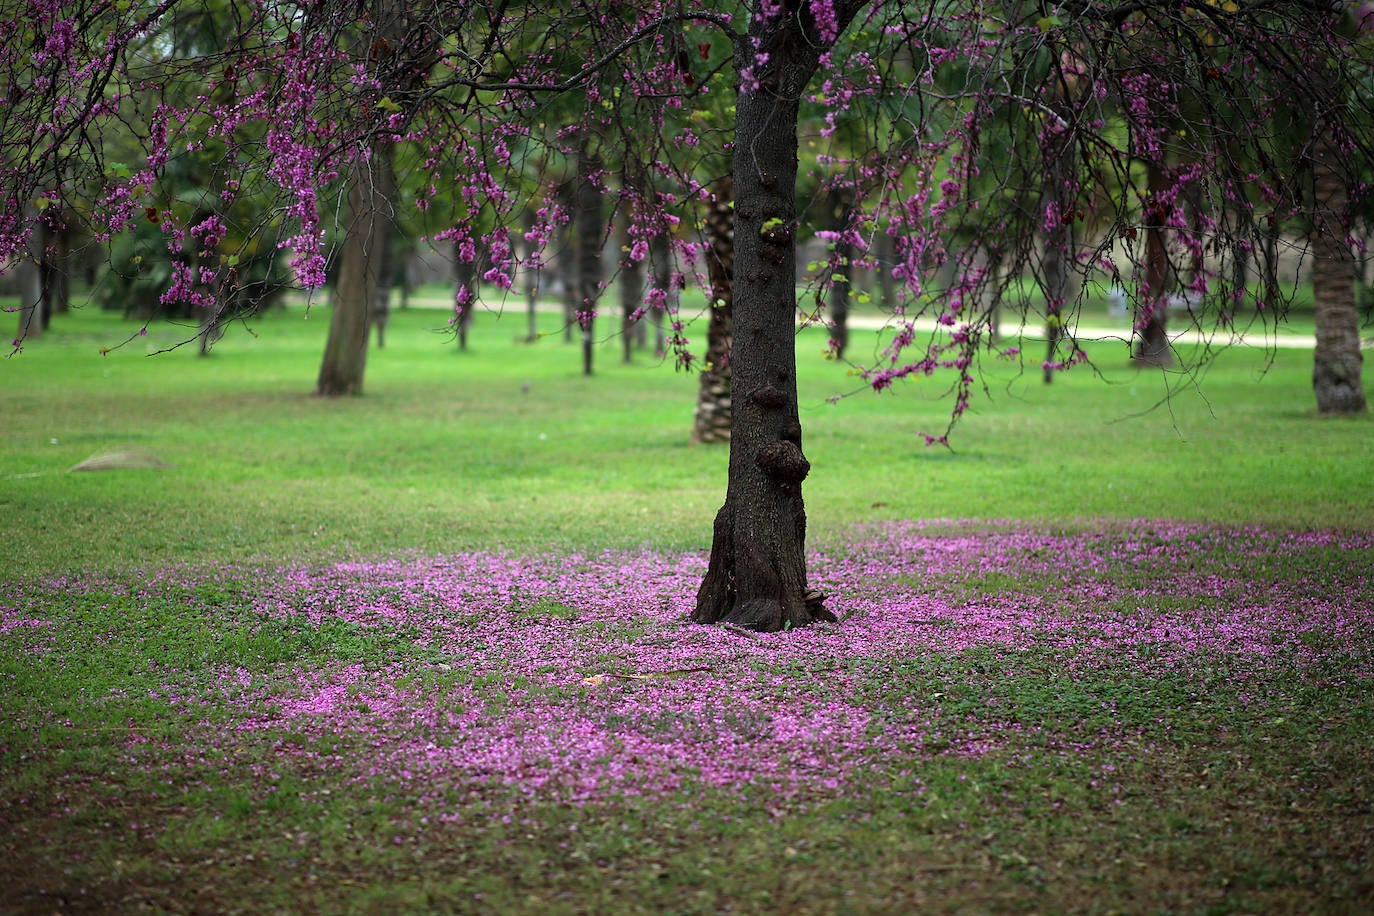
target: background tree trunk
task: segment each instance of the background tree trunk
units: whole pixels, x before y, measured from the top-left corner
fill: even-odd
[[[642,324],[637,313],[643,305],[645,276],[643,260],[633,260],[629,255],[632,242],[629,231],[631,217],[629,213],[622,213],[618,222],[617,231],[621,256],[619,266],[619,287],[622,316],[621,328],[623,360],[626,364],[632,362],[633,352]]]
[[[1365,412],[1367,404],[1362,382],[1362,355],[1360,349],[1359,316],[1355,298],[1355,259],[1349,243],[1349,192],[1337,160],[1338,154],[1328,137],[1324,135],[1317,139],[1313,165],[1315,210],[1310,239],[1313,258],[1312,275],[1316,337],[1314,356],[1313,385],[1319,412],[1323,414],[1351,414]]]
[[[47,227],[45,232],[44,273],[43,282],[46,307],[45,317],[48,322],[53,315],[66,314],[70,308],[70,272],[72,233],[67,220],[66,211],[56,214],[54,225]]]
[[[1137,337],[1134,360],[1138,365],[1163,367],[1172,364],[1172,353],[1166,325],[1169,282],[1169,264],[1164,214],[1159,211],[1159,200],[1168,187],[1169,175],[1162,162],[1150,162],[1147,166],[1149,199],[1144,213],[1146,240],[1146,276],[1139,303],[1142,313],[1136,319]]]
[[[655,306],[650,313],[654,331],[654,356],[663,356],[666,352],[666,336],[664,328],[665,309],[676,304],[678,291],[673,282],[674,261],[671,236],[665,231],[653,237],[650,244],[654,287],[663,292],[663,306]]]
[[[455,244],[453,264],[455,316],[455,329],[459,349],[466,352],[468,341],[468,334],[480,296],[480,279],[486,268],[486,251],[484,243],[479,239],[473,239],[474,254],[471,260],[464,258],[459,244]]]
[[[47,325],[47,299],[45,295],[43,272],[44,258],[42,232],[37,224],[38,208],[27,202],[24,207],[26,220],[32,228],[29,238],[26,254],[18,265],[18,294],[20,300],[16,340],[20,343],[40,338]]]
[[[536,214],[533,208],[527,208],[524,215],[523,224],[526,236],[521,239],[525,261],[522,272],[523,287],[526,298],[527,332],[526,338],[529,343],[535,341],[539,337],[537,307],[540,283],[539,252],[534,244],[525,239],[535,228]]]
[[[385,344],[385,331],[390,315],[390,294],[395,281],[396,260],[394,246],[391,239],[392,233],[388,227],[384,242],[378,251],[380,262],[377,269],[377,282],[372,301],[372,310],[371,321],[375,325],[378,350],[383,349]],[[394,172],[388,178],[388,186],[395,188]],[[392,172],[392,163],[388,161],[381,165]]]
[[[1073,172],[1073,147],[1068,132],[1064,131],[1046,141],[1045,155],[1048,167],[1044,189],[1044,246],[1041,268],[1043,275],[1042,286],[1046,301],[1046,357],[1043,368],[1043,379],[1046,384],[1052,383],[1058,364],[1062,361],[1059,343],[1064,334],[1065,319],[1064,308],[1068,298],[1073,244],[1073,224],[1069,209],[1074,204],[1067,199],[1066,184]]]
[[[706,255],[711,299],[704,368],[701,375],[691,439],[693,443],[729,442],[732,422],[732,373],[731,366],[733,326],[734,268],[734,230],[735,220],[733,182],[727,178],[717,183],[705,222],[705,231],[709,247]]]
[[[573,342],[579,304],[580,284],[578,272],[578,253],[577,238],[581,227],[578,221],[576,185],[576,180],[563,183],[558,189],[559,203],[570,216],[563,230],[563,242],[556,254],[557,271],[561,282],[564,317],[564,343]]]
[[[389,185],[391,144],[374,144],[371,155],[354,164],[348,199],[349,218],[341,251],[338,278],[334,293],[330,329],[316,390],[319,396],[361,395],[366,361],[370,319],[382,265],[381,248],[390,244],[392,189]]]
[[[575,230],[577,243],[578,283],[578,311],[577,320],[581,335],[584,376],[593,374],[594,350],[594,316],[600,294],[602,249],[604,241],[604,225],[601,190],[597,184],[597,177],[602,169],[601,159],[588,142],[584,142],[578,157]]]
[[[835,618],[822,607],[823,595],[808,589],[805,556],[805,515],[800,485],[810,470],[802,451],[795,372],[796,255],[796,197],[798,101],[816,65],[820,45],[798,17],[754,15],[749,36],[741,36],[734,49],[739,68],[753,68],[759,86],[742,89],[737,99],[734,167],[736,287],[733,303],[735,326],[731,360],[733,413],[727,495],[716,519],[708,569],[700,587],[692,619],[701,623],[727,622],[759,631],[774,631]],[[769,57],[758,67],[756,51]]]
[[[832,285],[828,293],[828,324],[831,338],[834,342],[836,357],[843,359],[849,340],[847,321],[850,307],[850,289],[854,279],[853,256],[855,247],[841,235],[834,244],[829,261]],[[848,230],[852,216],[853,204],[852,192],[844,188],[834,188],[829,193],[830,217],[830,229],[843,234]]]
[[[889,311],[895,308],[897,302],[896,283],[893,273],[895,261],[892,236],[886,231],[879,231],[875,234],[874,243],[877,280],[881,307]]]

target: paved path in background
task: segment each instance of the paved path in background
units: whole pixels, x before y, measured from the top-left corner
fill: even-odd
[[[1244,335],[1233,335],[1222,332],[1206,333],[1195,330],[1169,331],[1169,338],[1176,344],[1194,344],[1210,342],[1214,346],[1245,346],[1292,349],[1315,348],[1314,336],[1260,330]],[[1072,328],[1073,337],[1081,341],[1120,341],[1126,344],[1130,339],[1130,328],[1124,324],[1114,327],[1091,325],[1078,325]],[[850,329],[879,330],[892,324],[891,320],[878,316],[850,316],[848,323]],[[1029,339],[1044,339],[1042,329],[1031,325],[1022,328],[1007,325],[1007,331],[1019,330]],[[936,326],[934,319],[920,319],[915,322],[917,330],[933,330]],[[1374,348],[1374,339],[1364,339],[1362,349]]]
[[[1308,335],[1265,331],[1261,329],[1246,335],[1231,335],[1223,333],[1204,333],[1197,330],[1170,331],[1170,338],[1177,344],[1191,345],[1210,342],[1214,347],[1247,346],[1269,349],[1311,349],[1315,347],[1315,337]],[[1096,325],[1078,325],[1073,330],[1073,336],[1080,341],[1120,341],[1126,344],[1130,339],[1130,328],[1123,323],[1115,327]],[[892,325],[892,319],[871,315],[850,315],[848,325],[851,330],[879,330]],[[453,303],[448,299],[412,296],[409,306],[430,309],[452,309]],[[507,315],[524,314],[525,306],[523,299],[513,296],[502,307],[494,303],[490,307]],[[543,301],[536,306],[540,313],[560,313],[562,304]],[[1043,339],[1040,328],[1029,325],[1021,329],[1029,339]],[[918,330],[933,330],[936,326],[934,319],[919,319],[914,323]],[[1365,337],[1361,349],[1374,349],[1374,337]]]

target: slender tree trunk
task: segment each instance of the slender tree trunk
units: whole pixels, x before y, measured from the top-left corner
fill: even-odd
[[[602,192],[596,178],[602,170],[602,161],[589,143],[585,143],[578,157],[577,210],[575,221],[577,245],[578,279],[578,309],[577,320],[581,336],[584,376],[593,374],[594,350],[594,318],[600,294],[604,221],[602,205]]]
[[[831,228],[842,236],[835,243],[829,262],[831,273],[831,285],[827,298],[830,337],[834,342],[836,357],[843,359],[849,341],[847,322],[850,308],[850,289],[854,279],[853,257],[855,248],[843,235],[849,228],[853,209],[852,194],[847,189],[837,188],[830,191]]]
[[[639,313],[644,301],[644,266],[642,260],[633,260],[629,255],[631,240],[629,233],[630,223],[630,213],[622,213],[617,226],[621,255],[619,267],[619,278],[622,318],[621,327],[623,362],[628,363],[632,361],[637,332],[642,326]]]
[[[725,622],[769,632],[835,618],[822,606],[823,595],[808,588],[805,553],[806,519],[800,486],[811,468],[802,451],[795,371],[797,103],[816,65],[820,46],[798,15],[767,18],[756,13],[748,34],[736,41],[735,58],[740,69],[749,68],[758,85],[742,87],[736,104],[734,187],[736,197],[734,335],[731,360],[733,413],[727,494],[716,519],[708,569],[700,587],[692,619],[701,623]],[[755,53],[768,55],[764,64]]]
[[[1001,268],[1006,252],[999,246],[982,249],[985,282],[980,293],[980,306],[987,317],[987,324],[992,340],[1001,340],[1002,297]]]
[[[32,227],[25,256],[18,266],[18,290],[20,302],[16,338],[17,343],[39,339],[47,326],[47,300],[44,294],[43,269],[44,258],[42,232],[37,222],[38,210],[31,203],[25,203],[25,221]]]
[[[1136,319],[1137,338],[1134,359],[1137,365],[1152,366],[1166,366],[1172,364],[1172,353],[1166,325],[1169,281],[1169,267],[1165,219],[1159,200],[1168,187],[1169,175],[1162,163],[1152,162],[1147,164],[1149,200],[1145,210],[1146,232],[1146,279],[1140,298],[1142,312]]]
[[[580,229],[577,212],[576,181],[569,181],[559,186],[558,195],[560,204],[570,217],[563,230],[563,243],[556,253],[556,266],[561,281],[564,318],[563,330],[565,343],[573,342],[573,334],[577,321],[580,287],[578,272],[578,253],[577,240]]]
[[[1046,158],[1048,166],[1044,192],[1044,251],[1042,260],[1043,288],[1046,301],[1046,328],[1047,350],[1042,372],[1045,384],[1052,383],[1061,359],[1059,342],[1064,335],[1065,307],[1068,297],[1073,240],[1073,222],[1069,212],[1072,202],[1067,199],[1066,184],[1072,172],[1072,140],[1066,131],[1047,141]]]
[[[733,184],[728,178],[717,183],[705,222],[705,231],[709,246],[706,254],[711,297],[705,363],[701,376],[691,439],[693,443],[729,442],[732,422],[732,352],[735,242],[734,237],[735,218]]]
[[[369,320],[375,299],[382,262],[381,249],[389,244],[393,190],[388,184],[389,162],[384,166],[382,159],[389,160],[393,147],[378,143],[370,156],[354,164],[348,199],[349,219],[341,252],[338,277],[334,293],[330,329],[316,390],[321,397],[362,394],[369,333]]]
[[[485,247],[479,240],[474,240],[472,259],[464,258],[459,245],[455,245],[453,266],[454,274],[455,327],[459,350],[466,351],[468,343],[468,334],[479,298],[480,288],[480,278],[485,269]]]
[[[218,251],[191,251],[193,270],[208,268],[215,273],[208,291],[211,300],[209,305],[199,306],[198,355],[202,357],[208,356],[213,346],[224,335],[223,324],[226,318],[235,314],[240,300],[236,290],[232,290],[226,282],[223,265]]]
[[[71,233],[65,212],[57,215],[56,224],[45,232],[46,240],[44,264],[44,294],[47,305],[46,316],[49,320],[52,316],[70,312],[70,283]]]
[[[894,261],[893,240],[887,231],[877,231],[874,242],[877,279],[881,304],[886,309],[890,310],[894,308],[897,300],[895,279],[893,275]]]
[[[1310,240],[1313,257],[1313,283],[1316,344],[1314,355],[1313,385],[1319,412],[1323,414],[1356,414],[1368,409],[1362,381],[1362,355],[1360,350],[1359,317],[1355,299],[1355,258],[1348,242],[1350,213],[1348,188],[1338,165],[1337,153],[1328,136],[1318,138],[1313,164],[1315,210]]]
[[[414,248],[408,244],[402,251],[397,264],[397,277],[400,294],[399,309],[404,311],[409,308],[414,285],[414,274],[416,255]]]
[[[654,329],[654,352],[657,357],[666,354],[666,336],[664,328],[665,308],[676,303],[677,290],[673,282],[673,256],[671,239],[666,231],[655,236],[650,243],[653,271],[653,286],[663,294],[663,306],[657,305],[652,309],[651,317]]]
[[[521,272],[527,305],[527,341],[532,342],[539,338],[538,328],[537,305],[540,282],[539,253],[535,245],[528,241],[523,241],[523,248],[525,256],[525,262]],[[524,217],[524,228],[527,235],[535,228],[536,214],[533,208],[527,208]]]
[[[387,231],[385,240],[378,252],[380,260],[377,270],[377,283],[372,302],[371,322],[375,325],[378,350],[383,349],[385,344],[385,333],[390,315],[390,297],[395,278],[396,261],[394,247],[391,243],[391,233]],[[394,171],[388,178],[388,187],[395,187]],[[382,164],[388,171],[392,171],[392,164],[388,162]]]

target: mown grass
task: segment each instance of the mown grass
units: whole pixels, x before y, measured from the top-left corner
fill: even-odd
[[[236,328],[203,360],[189,348],[149,357],[188,333],[160,326],[103,357],[98,350],[130,335],[132,327],[89,311],[58,320],[54,334],[1,365],[7,395],[0,492],[5,521],[26,546],[10,557],[14,573],[190,560],[255,560],[505,547],[517,550],[644,546],[678,549],[703,546],[724,489],[725,450],[687,446],[696,380],[647,354],[623,366],[613,337],[601,349],[597,375],[581,378],[576,351],[554,334],[534,345],[518,344],[524,317],[479,316],[470,352],[460,353],[444,333],[443,312],[416,309],[395,316],[387,348],[370,356],[364,398],[331,401],[311,397],[328,313],[278,312]],[[822,359],[822,334],[800,336],[803,426],[813,471],[807,491],[813,538],[874,518],[1024,519],[1062,524],[1078,519],[1155,517],[1300,526],[1365,526],[1374,518],[1374,497],[1365,467],[1371,432],[1369,420],[1329,421],[1313,417],[1308,351],[1235,349],[1218,355],[1200,379],[1180,373],[1141,372],[1129,366],[1124,343],[1093,346],[1101,378],[1082,367],[1045,387],[1035,367],[990,365],[987,392],[955,431],[953,451],[923,446],[919,433],[944,431],[949,408],[942,380],[928,380],[877,396],[862,393],[831,406],[826,397],[859,389],[847,366]],[[123,449],[146,451],[175,466],[171,470],[68,474],[67,469],[94,454]],[[858,332],[852,352],[857,363],[873,351],[874,332]]]
[[[132,327],[90,311],[58,319],[52,334],[3,364],[6,432],[0,507],[9,546],[0,598],[0,905],[19,912],[1365,912],[1374,900],[1373,549],[1360,537],[1288,544],[1298,532],[1374,530],[1369,419],[1326,421],[1311,415],[1310,352],[1234,350],[1190,379],[1131,369],[1122,344],[1092,350],[1101,378],[1083,370],[1040,383],[1038,369],[998,365],[949,450],[925,448],[918,433],[942,430],[948,404],[923,384],[827,404],[826,397],[854,388],[845,366],[821,358],[822,338],[799,338],[815,572],[842,582],[840,640],[868,614],[862,601],[905,602],[927,641],[822,659],[793,636],[709,655],[683,688],[709,690],[727,734],[764,736],[774,727],[770,711],[855,706],[881,759],[841,774],[842,788],[782,796],[689,777],[677,793],[613,794],[592,804],[437,771],[430,780],[401,779],[387,761],[406,739],[450,748],[462,735],[430,722],[481,707],[491,727],[543,701],[560,710],[595,710],[609,698],[642,697],[648,713],[607,715],[608,731],[666,739],[709,723],[657,699],[658,680],[585,685],[588,674],[640,675],[658,657],[668,671],[699,667],[675,656],[698,636],[678,620],[690,598],[691,572],[604,586],[592,574],[602,550],[655,551],[667,567],[701,552],[724,489],[724,451],[686,445],[696,380],[646,355],[620,365],[609,339],[589,380],[555,333],[535,345],[517,343],[523,319],[479,316],[470,353],[442,334],[442,313],[415,310],[395,316],[385,350],[371,354],[366,397],[328,402],[310,396],[328,315],[281,312],[236,329],[200,360],[189,349],[148,357],[183,333],[159,326],[103,357]],[[548,569],[489,602],[330,563],[506,552]],[[1273,608],[1293,626],[1293,665],[1238,650],[1170,657],[1173,635],[1094,649],[1114,621],[1209,634],[1236,608]],[[495,647],[447,647],[443,628],[498,640],[495,619],[531,639],[553,626],[568,645],[584,647],[576,664],[552,656],[509,668]],[[355,725],[344,729],[290,716],[304,678],[364,671],[338,704]],[[960,649],[936,649],[988,608],[1036,636],[1015,649],[980,641]],[[918,519],[926,532],[907,561],[866,573],[843,572],[883,544],[887,525]],[[68,474],[79,460],[131,447],[173,466]],[[399,707],[414,715],[388,720],[378,711],[392,690],[415,696]],[[911,714],[923,720],[921,743],[892,749]],[[1045,550],[1004,547],[1009,531],[1045,539]],[[1224,533],[1259,528],[1277,533],[1269,548]],[[726,685],[777,679],[770,696]],[[602,606],[632,592],[634,608],[608,616]],[[1050,618],[1085,621],[1070,639]]]

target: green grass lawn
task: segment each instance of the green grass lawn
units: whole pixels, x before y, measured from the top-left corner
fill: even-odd
[[[156,324],[147,332],[87,309],[55,320],[51,333],[0,365],[4,402],[0,503],[7,546],[0,606],[0,911],[33,912],[1364,913],[1374,906],[1374,488],[1371,420],[1314,416],[1308,350],[1230,349],[1193,374],[1132,369],[1123,342],[1092,345],[1093,363],[1043,385],[1036,359],[995,365],[947,449],[925,447],[921,434],[944,432],[949,406],[939,379],[863,394],[850,366],[823,359],[824,334],[799,336],[812,575],[841,624],[763,637],[685,624],[725,482],[726,451],[687,444],[697,379],[643,353],[626,366],[609,336],[590,379],[547,315],[544,339],[526,345],[518,305],[508,316],[478,315],[469,351],[459,353],[437,309],[395,314],[385,350],[371,352],[364,397],[332,401],[311,396],[329,314],[290,308],[232,328],[207,359],[171,346],[191,332]],[[70,473],[88,457],[131,449],[169,466]],[[869,358],[877,332],[858,333],[851,357]]]
[[[228,333],[207,359],[189,347],[150,357],[189,332],[163,326],[102,357],[99,350],[125,339],[134,328],[90,311],[59,320],[52,335],[0,366],[7,397],[0,498],[12,537],[26,546],[10,557],[14,574],[165,562],[372,555],[400,550],[553,549],[642,546],[682,550],[703,547],[724,490],[725,450],[688,446],[696,378],[646,354],[623,366],[614,338],[602,347],[596,376],[579,376],[579,356],[554,333],[534,345],[521,344],[523,315],[480,315],[468,353],[457,352],[440,312],[415,309],[394,317],[387,349],[370,354],[365,397],[332,402],[311,396],[327,326],[327,311],[273,313]],[[799,338],[802,419],[813,472],[806,485],[812,533],[817,542],[871,519],[1021,519],[1065,526],[1096,519],[1153,518],[1311,527],[1368,527],[1374,519],[1374,487],[1368,472],[1370,421],[1314,418],[1308,351],[1236,350],[1220,354],[1200,377],[1133,370],[1121,343],[1092,346],[1100,377],[1083,367],[1045,387],[1035,366],[991,365],[987,392],[954,432],[953,450],[925,447],[920,433],[944,431],[949,408],[944,379],[923,380],[880,395],[865,394],[847,366],[822,359],[823,334],[808,331]],[[69,474],[66,469],[94,455],[125,448],[156,455],[173,469]],[[851,352],[856,363],[873,353],[874,332],[857,332]],[[859,391],[836,405],[828,396]]]

